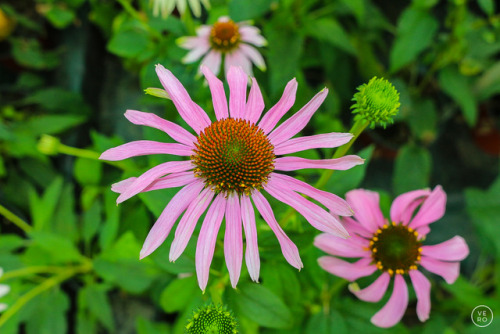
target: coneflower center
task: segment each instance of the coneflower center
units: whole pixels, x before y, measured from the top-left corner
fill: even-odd
[[[418,232],[407,226],[394,223],[390,225],[385,225],[380,229],[378,229],[370,241],[370,248],[373,260],[379,270],[386,271],[391,275],[408,273],[409,270],[416,269],[421,257],[421,247],[422,243],[418,240]]]
[[[249,194],[254,189],[262,189],[263,184],[267,182],[269,175],[274,169],[274,148],[267,137],[259,127],[245,120],[228,118],[213,123],[201,132],[195,145],[194,154],[191,158],[195,166],[194,172],[196,176],[204,179],[205,183],[217,193],[223,192],[227,194],[233,192]]]
[[[214,24],[211,31],[210,40],[212,48],[224,52],[228,52],[236,48],[240,41],[239,27],[236,23],[231,20],[224,22],[218,22]]]

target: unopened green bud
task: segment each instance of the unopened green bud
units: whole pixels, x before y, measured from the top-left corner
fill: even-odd
[[[150,88],[145,89],[145,93],[153,96],[166,99],[170,99],[170,97],[166,91],[166,90],[158,88],[154,88],[150,87]]]
[[[354,94],[353,100],[356,103],[351,106],[352,112],[356,115],[354,121],[365,120],[370,123],[370,127],[374,128],[376,124],[381,125],[385,128],[387,124],[393,124],[393,117],[398,113],[400,105],[399,98],[399,94],[395,88],[390,82],[383,78],[374,77],[369,82],[358,87],[358,92]]]
[[[186,326],[186,333],[191,334],[237,334],[237,322],[231,312],[221,305],[210,304],[210,305],[199,308],[196,312],[194,312],[192,317],[188,322]]]
[[[42,153],[48,155],[55,155],[59,153],[59,148],[61,144],[60,139],[49,135],[43,134],[40,139],[37,145],[38,150]]]

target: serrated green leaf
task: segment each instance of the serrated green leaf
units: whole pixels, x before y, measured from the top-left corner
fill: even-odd
[[[80,261],[82,256],[78,250],[72,242],[66,238],[59,235],[48,232],[36,231],[31,233],[31,236],[33,241],[33,245],[41,249],[50,254],[52,262],[57,263],[61,263],[76,262]]]
[[[66,311],[68,310],[70,304],[69,299],[60,289],[53,289],[39,296],[32,302],[36,303],[35,310],[26,322],[26,334],[66,334],[68,326],[67,323]]]
[[[91,314],[95,316],[99,321],[108,331],[112,331],[114,327],[114,321],[113,316],[112,309],[107,296],[107,289],[102,285],[89,285],[84,287],[80,292],[86,303]]]
[[[146,50],[149,42],[148,37],[146,33],[140,30],[136,29],[131,29],[120,31],[112,36],[107,46],[108,50],[113,53],[119,56],[129,58],[135,57],[139,55]]]
[[[326,314],[322,311],[311,316],[309,320],[307,325],[305,334],[315,334],[319,333],[326,334],[341,334],[349,332],[345,322],[343,318],[340,313],[335,310],[330,310],[330,314]]]
[[[63,187],[63,180],[61,177],[57,177],[50,185],[46,190],[40,198],[32,187],[29,192],[29,199],[31,215],[33,220],[33,226],[35,230],[42,230],[44,226],[52,217],[58,201],[61,195]]]
[[[201,293],[198,286],[196,276],[190,276],[188,277],[174,280],[164,289],[160,296],[160,305],[165,312],[169,313],[184,310],[185,308],[196,295]]]
[[[401,194],[410,191],[427,187],[429,186],[429,182],[431,169],[431,156],[427,149],[410,144],[408,144],[401,148],[396,160],[393,178],[393,188],[396,194]]]
[[[464,76],[460,74],[456,68],[450,66],[440,71],[439,78],[441,89],[455,101],[460,107],[469,126],[475,126],[477,119],[477,110],[476,101],[472,93],[468,83],[468,79]]]
[[[83,217],[82,236],[85,243],[89,244],[91,240],[97,232],[99,227],[101,223],[101,213],[102,209],[100,201],[94,201],[92,205],[88,210],[89,211],[84,212]]]

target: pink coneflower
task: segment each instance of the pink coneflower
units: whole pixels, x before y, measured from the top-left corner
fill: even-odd
[[[264,71],[266,66],[263,58],[257,49],[251,45],[260,47],[267,45],[267,41],[261,36],[258,28],[252,26],[246,22],[242,22],[236,23],[227,17],[220,17],[213,26],[203,25],[197,29],[197,37],[183,37],[179,39],[179,45],[183,48],[191,50],[183,59],[183,63],[192,63],[204,56],[201,65],[206,65],[216,76],[219,73],[223,57],[224,56],[225,73],[227,74],[231,66],[240,66],[250,76],[252,76],[252,63],[256,65],[260,70]]]
[[[302,263],[296,246],[286,235],[277,222],[269,203],[262,193],[262,189],[280,201],[292,206],[317,229],[342,237],[347,237],[348,233],[337,219],[321,207],[305,199],[301,194],[305,194],[322,204],[334,214],[343,216],[353,214],[346,201],[334,195],[314,188],[306,183],[274,171],[291,171],[308,168],[318,168],[344,170],[364,162],[360,157],[351,155],[336,159],[312,160],[295,157],[280,157],[276,156],[315,148],[336,147],[349,141],[353,135],[346,133],[332,133],[295,138],[291,138],[302,130],[326,97],[328,90],[324,88],[305,106],[275,129],[278,122],[294,103],[297,86],[295,78],[289,82],[280,101],[261,118],[264,105],[259,87],[255,78],[247,100],[247,76],[242,69],[234,67],[229,70],[228,79],[230,93],[228,106],[222,82],[213,75],[207,67],[201,67],[211,90],[216,119],[213,123],[203,109],[193,102],[185,89],[175,76],[159,64],[156,71],[163,86],[184,120],[195,131],[196,136],[176,124],[150,113],[128,110],[124,115],[134,124],[150,126],[162,130],[178,143],[163,143],[151,141],[135,141],[108,150],[99,157],[106,160],[119,160],[135,156],[151,154],[168,154],[189,157],[184,161],[170,161],[152,168],[140,176],[127,179],[113,185],[112,189],[120,194],[117,204],[141,192],[164,188],[183,187],[168,204],[149,233],[140,254],[141,259],[148,256],[165,240],[177,219],[181,216],[170,251],[170,261],[175,261],[184,250],[201,215],[207,210],[198,239],[196,254],[196,267],[199,285],[203,291],[206,287],[217,236],[222,221],[225,216],[224,252],[232,286],[236,286],[240,273],[243,253],[242,226],[246,239],[246,262],[251,278],[257,282],[260,268],[253,203],[275,234],[287,261],[296,268],[302,268]]]
[[[372,284],[360,290],[355,282],[348,287],[361,301],[378,302],[384,295],[392,279],[394,279],[393,293],[385,306],[372,317],[372,323],[380,327],[390,327],[398,323],[404,315],[408,302],[408,290],[404,277],[408,275],[415,290],[417,298],[417,314],[420,321],[427,321],[431,309],[430,297],[430,282],[419,270],[420,266],[429,271],[442,276],[449,285],[456,280],[459,274],[459,261],[463,260],[469,253],[468,247],[463,238],[458,236],[437,245],[427,246],[422,245],[423,240],[430,231],[429,225],[442,217],[445,211],[446,195],[439,185],[432,192],[428,189],[412,191],[398,196],[392,204],[390,213],[391,223],[384,218],[380,209],[378,193],[360,189],[351,191],[346,194],[347,201],[354,210],[354,216],[341,218],[351,236],[347,241],[327,234],[320,234],[314,241],[315,246],[334,256],[360,259],[353,263],[329,256],[324,256],[318,259],[320,266],[326,271],[351,281],[370,275],[378,270],[382,273]]]

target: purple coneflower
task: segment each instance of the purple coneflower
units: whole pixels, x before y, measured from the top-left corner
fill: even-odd
[[[413,191],[400,195],[393,201],[390,212],[391,223],[384,218],[380,209],[378,193],[361,189],[349,191],[346,195],[347,201],[354,210],[354,217],[343,217],[342,221],[352,237],[346,240],[325,234],[317,236],[314,243],[317,248],[337,257],[325,256],[318,258],[319,265],[325,270],[337,276],[353,281],[379,271],[380,275],[372,284],[361,290],[355,282],[349,286],[350,291],[363,301],[379,302],[387,291],[390,281],[394,281],[393,293],[384,307],[371,318],[372,323],[380,327],[391,327],[398,323],[405,313],[408,303],[408,291],[404,276],[409,276],[417,297],[417,314],[420,321],[427,321],[431,309],[430,293],[430,282],[419,269],[423,268],[444,278],[447,283],[452,284],[458,277],[460,263],[470,252],[463,237],[457,236],[437,245],[423,245],[423,240],[430,231],[429,225],[442,217],[445,211],[446,195],[439,185],[432,191],[427,189]],[[353,263],[342,260],[336,257],[361,258]]]
[[[201,67],[211,90],[216,119],[213,123],[203,109],[193,102],[184,87],[173,74],[159,64],[156,71],[163,86],[184,120],[195,131],[194,135],[178,125],[153,114],[130,110],[125,113],[125,117],[134,124],[150,126],[162,130],[178,143],[164,143],[144,140],[131,142],[108,150],[101,155],[100,159],[115,160],[150,154],[168,154],[189,157],[184,161],[169,161],[152,168],[137,178],[133,177],[113,185],[112,190],[120,193],[117,204],[141,192],[164,188],[183,187],[170,201],[149,233],[140,254],[141,259],[146,257],[164,242],[177,219],[181,216],[170,251],[170,261],[175,261],[184,250],[201,215],[207,210],[198,239],[196,254],[196,266],[198,281],[202,291],[206,287],[218,232],[225,216],[224,252],[232,286],[236,286],[240,273],[243,254],[242,227],[246,238],[245,259],[251,278],[257,282],[260,268],[253,204],[276,235],[284,256],[291,265],[299,269],[303,266],[296,246],[286,235],[277,222],[269,203],[262,193],[263,189],[272,196],[296,209],[313,226],[319,230],[345,238],[349,235],[338,219],[316,204],[305,199],[301,194],[307,195],[322,204],[334,214],[342,216],[353,215],[346,201],[333,194],[318,190],[308,184],[276,171],[291,171],[308,168],[316,168],[345,170],[364,162],[360,157],[352,155],[336,159],[313,160],[296,157],[280,157],[276,156],[316,148],[336,147],[349,141],[353,135],[346,133],[331,133],[295,138],[291,138],[302,130],[326,97],[328,90],[324,89],[299,111],[275,129],[280,119],[294,104],[297,86],[295,78],[288,83],[280,100],[261,118],[264,107],[263,99],[258,84],[254,78],[247,100],[247,75],[240,68],[232,67],[227,75],[230,92],[228,105],[222,82],[213,75],[207,67]]]
[[[252,26],[246,22],[242,22],[236,23],[227,17],[223,16],[213,26],[203,25],[198,28],[196,37],[183,37],[179,39],[179,45],[183,48],[191,50],[183,59],[183,63],[192,63],[203,57],[201,64],[207,66],[216,76],[219,73],[223,57],[224,56],[225,73],[227,74],[231,66],[240,66],[250,76],[252,76],[252,63],[256,65],[260,70],[264,71],[266,67],[264,60],[259,52],[254,46],[260,47],[267,45],[267,41],[261,36],[258,28]]]

